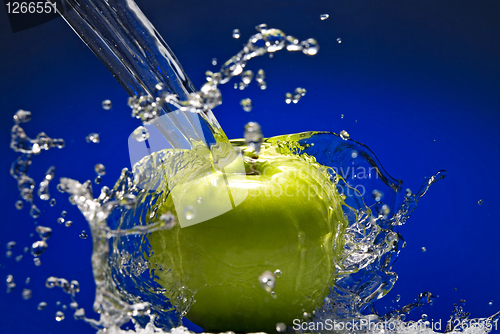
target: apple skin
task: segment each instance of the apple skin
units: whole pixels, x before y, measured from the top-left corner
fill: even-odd
[[[177,223],[172,229],[154,232],[148,237],[153,253],[149,259],[151,268],[161,265],[164,270],[155,272],[159,284],[167,290],[166,295],[175,307],[182,308],[184,297],[180,291],[194,293],[194,301],[185,317],[207,331],[255,332],[259,331],[276,332],[276,324],[282,322],[289,326],[293,325],[292,320],[304,318],[304,312],[310,313],[322,305],[335,278],[334,260],[339,260],[344,243],[343,233],[347,225],[342,209],[343,201],[320,165],[293,154],[280,154],[268,147],[262,151],[258,159],[245,157],[246,175],[226,174],[232,194],[245,193],[246,198],[233,209],[216,217],[195,225],[184,227]],[[276,279],[274,296],[261,287],[258,278],[265,271],[274,272],[278,269],[282,272]],[[192,186],[184,194],[196,209],[196,198],[217,198],[217,193],[204,194],[204,186]],[[178,218],[182,208],[178,211],[169,195],[159,205],[158,216],[169,211]]]

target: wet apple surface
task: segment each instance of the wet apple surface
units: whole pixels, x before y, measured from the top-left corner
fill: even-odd
[[[343,216],[342,199],[321,165],[294,154],[280,154],[271,146],[266,146],[257,159],[249,154],[243,157],[246,173],[232,174],[213,173],[200,180],[195,180],[186,185],[178,185],[177,193],[172,192],[159,206],[159,215],[170,211],[180,222],[173,229],[155,232],[148,237],[154,254],[149,259],[152,266],[161,265],[164,271],[156,271],[158,283],[166,288],[180,283],[194,295],[194,301],[186,317],[207,331],[274,331],[279,321],[291,326],[293,319],[304,317],[322,305],[335,276],[334,260],[339,258],[343,244],[343,232],[347,224]],[[185,221],[194,218],[197,206],[208,205],[213,211],[217,205],[223,206],[229,192],[233,208],[219,210],[222,214],[190,226]],[[272,284],[262,286],[262,276],[274,272]],[[223,179],[227,186],[210,187]],[[174,197],[181,197],[183,205]],[[189,213],[184,209],[190,203]]]

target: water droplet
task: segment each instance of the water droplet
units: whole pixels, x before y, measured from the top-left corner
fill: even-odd
[[[244,138],[246,143],[255,153],[257,155],[259,154],[263,139],[263,136],[261,128],[259,124],[255,122],[250,122],[245,125]]]
[[[69,220],[65,222],[65,226],[68,227],[72,226],[73,224],[73,222]]]
[[[17,210],[21,210],[23,207],[24,206],[24,202],[22,200],[18,200],[17,202],[16,200],[15,207]]]
[[[100,142],[100,138],[99,134],[95,133],[90,133],[90,134],[86,136],[86,139],[87,143],[98,143]]]
[[[87,239],[88,236],[85,230],[82,230],[82,231],[79,236],[81,239]]]
[[[56,286],[57,278],[53,276],[51,276],[47,278],[46,283],[47,284],[45,284],[47,288],[54,288]]]
[[[211,62],[213,66],[216,66],[217,64],[217,59],[215,58],[213,58]]]
[[[105,110],[110,110],[112,107],[112,103],[109,99],[105,99],[107,100],[102,101],[102,108]]]
[[[32,296],[32,291],[29,289],[23,289],[22,294],[22,298],[25,300],[27,300],[31,298]]]
[[[51,228],[42,226],[37,226],[36,229],[36,231],[41,239],[45,240],[49,238],[51,236],[52,230]]]
[[[342,42],[341,38],[337,38],[337,42],[340,44]]]
[[[242,107],[244,111],[249,112],[252,110],[252,102],[250,98],[245,98],[247,99],[242,99],[240,102],[240,104]]]
[[[260,32],[262,32],[266,30],[267,28],[267,24],[263,23],[264,24],[261,24],[255,27],[256,30]]]
[[[285,95],[285,101],[288,105],[289,104],[292,102],[292,94],[288,92]]]
[[[321,14],[320,17],[321,20],[325,20],[329,18],[329,14]]]
[[[13,117],[14,121],[16,124],[29,122],[31,119],[31,113],[30,111],[26,111],[21,109],[16,112]]]
[[[41,241],[37,241],[32,244],[31,253],[33,255],[36,257],[39,257],[46,249],[48,245],[47,244],[45,240],[39,240]]]
[[[80,285],[78,281],[76,280],[72,280],[70,283],[70,288],[72,292],[76,293],[80,292]]]
[[[270,293],[274,290],[275,286],[275,278],[272,272],[268,271],[264,271],[258,278],[259,282],[261,286],[266,292]]]
[[[232,33],[232,37],[235,39],[239,39],[241,35],[241,34],[239,30],[240,29],[234,29]]]
[[[55,318],[57,322],[58,321],[59,322],[65,319],[65,316],[63,312],[61,311],[57,311],[56,314]]]
[[[62,224],[66,221],[65,220],[63,217],[59,217],[57,220],[57,223]]]
[[[41,311],[42,310],[47,306],[47,303],[42,301],[42,302],[39,303],[37,307],[37,309]]]
[[[55,206],[56,204],[56,200],[57,199],[53,198],[49,201],[51,202],[49,203],[51,207]]]
[[[280,322],[276,324],[276,331],[279,332],[285,332],[287,328],[286,324],[282,322]]]
[[[251,70],[247,70],[241,74],[242,81],[245,85],[249,85],[251,82],[254,76],[254,74]]]
[[[344,140],[348,140],[350,136],[349,135],[347,131],[343,130],[340,133],[340,137]]]
[[[478,202],[479,205],[482,205],[484,202],[481,198]]]
[[[422,252],[426,252],[427,251],[426,247],[422,247],[421,250]]]
[[[83,319],[85,315],[85,310],[83,308],[79,308],[81,309],[76,310],[74,314],[74,318],[77,320]]]
[[[106,169],[104,165],[99,163],[95,165],[94,169],[96,173],[96,174],[101,176],[106,174]]]
[[[201,204],[203,200],[202,197],[198,197],[197,202],[199,204]]]
[[[148,139],[149,137],[149,133],[147,129],[143,126],[139,126],[134,130],[132,134],[132,138],[133,138],[139,142],[142,142]]]
[[[279,278],[282,273],[283,272],[279,269],[276,269],[274,272],[274,276],[277,278]]]
[[[184,208],[184,215],[187,220],[189,220],[193,219],[196,215],[196,209],[192,206],[189,205]]]
[[[376,202],[382,201],[381,200],[383,197],[383,192],[380,191],[376,189],[375,188],[372,192],[372,196]]]
[[[40,258],[36,257],[33,259],[33,261],[35,265],[35,266],[39,266],[41,265],[41,261]]]
[[[6,244],[7,249],[12,249],[16,246],[16,242],[15,241],[11,241]]]
[[[311,38],[310,38],[301,43],[303,53],[307,55],[316,55],[319,50],[319,45],[315,39]]]
[[[41,212],[40,211],[36,206],[35,204],[32,204],[30,211],[30,216],[35,219],[37,219],[40,215]]]

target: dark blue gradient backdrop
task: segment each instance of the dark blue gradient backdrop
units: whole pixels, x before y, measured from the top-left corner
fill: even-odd
[[[323,1],[193,1],[140,0],[138,4],[166,40],[197,87],[204,83],[204,71],[218,69],[210,63],[216,57],[220,64],[239,51],[258,23],[266,23],[300,39],[317,38],[321,48],[316,56],[281,51],[270,58],[265,56],[248,63],[248,69],[265,69],[268,89],[261,92],[254,81],[245,91],[233,90],[233,81],[222,88],[224,103],[213,111],[230,139],[242,137],[244,124],[249,121],[259,121],[266,136],[313,130],[348,131],[352,138],[370,147],[391,175],[404,181],[403,187],[416,191],[425,178],[442,169],[448,170],[448,177],[432,186],[407,224],[398,229],[408,243],[393,267],[400,277],[392,291],[375,305],[380,313],[413,302],[422,291],[429,291],[437,297],[434,304],[415,311],[410,318],[417,319],[424,313],[436,321],[446,322],[455,303],[466,299],[465,309],[474,317],[487,317],[500,310],[499,219],[495,211],[499,202],[500,131],[500,2],[491,0],[399,0],[377,1],[345,0]],[[53,207],[37,199],[42,215],[36,221],[29,216],[27,207],[18,212],[13,205],[19,198],[15,180],[9,174],[10,165],[18,155],[9,149],[12,115],[20,108],[32,111],[32,121],[23,126],[31,138],[43,130],[50,136],[67,140],[63,150],[54,149],[34,157],[29,174],[38,184],[49,166],[56,165],[56,177],[70,177],[82,181],[95,178],[94,165],[101,162],[108,169],[101,185],[113,186],[123,167],[129,167],[127,138],[140,121],[131,118],[124,91],[108,71],[62,20],[58,19],[24,31],[12,33],[4,7],[0,11],[0,97],[0,153],[0,201],[2,209],[0,241],[0,280],[12,274],[18,287],[8,294],[0,287],[0,333],[91,333],[96,332],[83,322],[73,320],[69,307],[69,297],[60,290],[45,288],[46,277],[53,276],[79,280],[82,288],[76,299],[91,318],[94,287],[90,263],[91,241],[79,239],[80,231],[89,230],[83,217],[55,188],[57,180],[49,187],[58,204]],[[35,266],[29,253],[25,254],[22,249],[37,240],[35,225],[50,226],[54,230],[40,267]],[[297,87],[307,88],[307,94],[295,105],[285,105],[284,95]],[[55,221],[65,209],[74,226],[66,227]],[[253,110],[246,114],[239,105],[240,100],[248,97],[253,100]],[[92,132],[100,133],[100,144],[87,144],[84,137]],[[55,313],[67,304],[66,320],[55,322]],[[11,259],[5,256],[7,241],[17,241]],[[24,301],[20,294],[24,288],[32,288],[33,298]],[[100,107],[103,99],[111,99],[114,107],[107,112]],[[49,304],[44,311],[38,311],[36,305],[43,300]],[[241,39],[232,39],[233,28],[241,29]],[[319,20],[322,13],[331,15],[326,21]],[[16,263],[15,257],[22,254],[24,259]]]

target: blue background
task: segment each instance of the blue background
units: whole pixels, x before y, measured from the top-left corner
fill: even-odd
[[[379,312],[413,302],[420,292],[429,291],[438,297],[433,304],[414,312],[410,318],[418,319],[423,312],[436,321],[441,319],[444,328],[455,302],[466,300],[465,309],[474,317],[487,317],[500,310],[500,263],[497,243],[500,229],[494,207],[499,203],[500,129],[500,2],[491,0],[404,0],[372,1],[350,0],[320,1],[141,1],[137,3],[166,40],[197,87],[204,83],[204,71],[218,69],[210,64],[213,57],[221,63],[239,51],[258,23],[264,22],[300,39],[317,38],[321,48],[316,56],[282,52],[250,62],[248,69],[265,69],[268,89],[261,92],[254,81],[245,91],[234,90],[231,83],[222,88],[224,103],[213,111],[230,139],[241,137],[244,124],[250,120],[259,122],[266,136],[313,130],[348,131],[352,138],[370,147],[391,175],[404,181],[403,186],[416,191],[425,178],[442,169],[448,170],[448,177],[432,186],[407,224],[398,229],[408,243],[394,267],[400,278],[392,291],[376,305]],[[0,241],[0,280],[12,273],[18,288],[8,294],[0,288],[0,333],[94,333],[90,326],[74,320],[68,308],[65,321],[55,322],[56,301],[69,306],[69,297],[59,289],[48,290],[44,285],[48,276],[76,279],[82,284],[77,300],[91,318],[94,289],[90,263],[91,241],[78,238],[82,230],[89,230],[83,217],[55,188],[57,181],[51,183],[51,192],[58,202],[53,208],[37,199],[36,204],[44,211],[38,220],[30,218],[27,206],[19,212],[13,206],[19,198],[16,182],[9,174],[10,165],[18,155],[9,149],[12,115],[20,108],[32,111],[32,122],[22,125],[31,138],[43,130],[50,136],[67,140],[63,150],[54,149],[34,157],[29,174],[38,184],[49,166],[56,165],[56,177],[71,177],[81,181],[95,178],[94,165],[102,162],[108,170],[101,185],[112,186],[123,168],[129,166],[127,138],[140,121],[131,118],[124,91],[100,62],[60,18],[16,34],[11,32],[4,7],[0,11],[0,69],[0,153],[0,201],[2,209]],[[23,248],[37,240],[35,223],[53,228],[48,249],[41,257],[42,265],[36,268],[30,254],[23,254]],[[285,105],[284,95],[297,87],[307,88],[307,94],[295,105]],[[55,222],[63,209],[75,224],[68,228]],[[253,111],[245,113],[238,102],[248,97],[253,99]],[[84,137],[92,132],[100,132],[100,144],[87,144]],[[17,241],[11,259],[5,256],[6,242]],[[24,287],[32,289],[33,297],[25,302],[20,296]],[[107,112],[100,107],[103,99],[113,100],[113,108]],[[243,37],[235,40],[231,37],[233,28],[239,28]],[[41,300],[49,304],[44,311],[35,308]],[[324,12],[331,16],[324,22],[318,17]],[[20,253],[25,255],[19,263],[14,260]],[[32,281],[25,286],[28,275]]]

